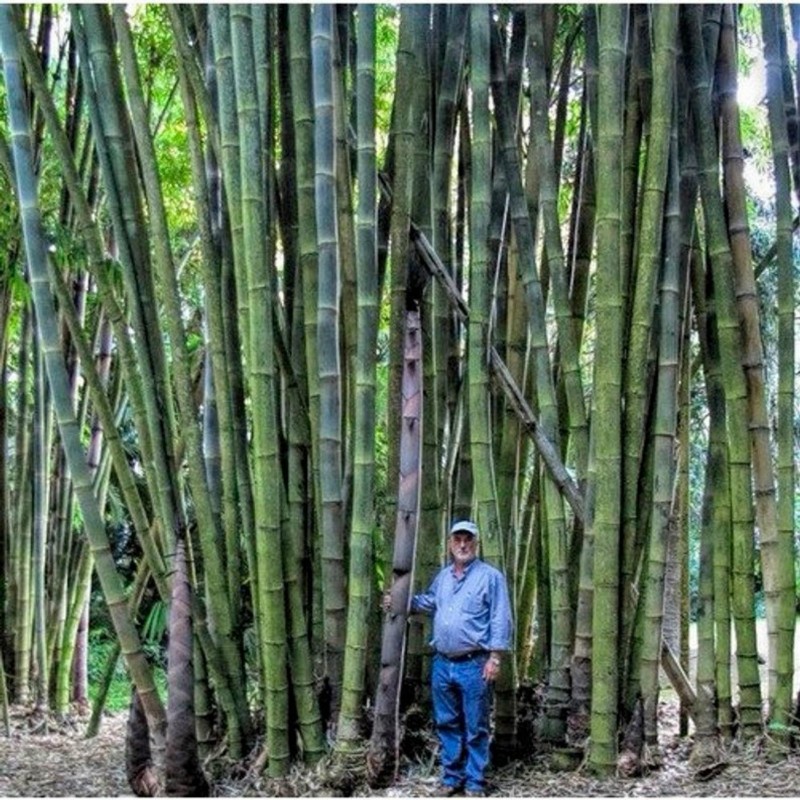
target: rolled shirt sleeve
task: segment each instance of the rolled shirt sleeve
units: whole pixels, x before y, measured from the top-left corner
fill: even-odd
[[[441,571],[437,575],[426,592],[413,595],[411,603],[411,611],[417,613],[422,613],[433,614],[436,609],[436,599],[438,584],[440,583]]]
[[[510,649],[512,637],[512,622],[509,596],[506,579],[499,571],[493,570],[491,581],[491,588],[492,600],[490,604],[491,611],[490,618],[489,645],[487,649],[494,651],[506,651]]]

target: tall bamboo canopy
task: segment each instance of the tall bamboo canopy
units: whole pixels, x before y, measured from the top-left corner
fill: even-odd
[[[495,695],[496,758],[528,753],[530,739],[584,750],[597,773],[657,767],[662,666],[695,727],[694,761],[713,765],[722,742],[768,733],[778,755],[793,737],[798,427],[796,207],[800,204],[799,14],[782,5],[174,5],[116,6],[8,5],[0,8],[0,228],[4,243],[0,283],[0,651],[10,701],[63,715],[86,704],[90,630],[105,630],[117,644],[136,692],[131,730],[150,730],[156,746],[209,752],[221,742],[235,761],[253,752],[274,778],[331,755],[340,785],[367,768],[375,784],[395,775],[409,708],[427,708],[427,624],[402,613],[442,563],[449,520],[470,515],[481,528],[481,555],[506,573],[514,606],[515,640]],[[162,696],[147,655],[162,650],[159,612],[176,599],[168,696]],[[192,751],[167,786],[205,786]],[[529,685],[542,689],[538,718],[522,721],[517,705]],[[762,95],[748,103],[749,62],[765,66]],[[690,670],[688,629],[697,623],[697,660]],[[379,597],[387,590],[394,609],[381,617]]]

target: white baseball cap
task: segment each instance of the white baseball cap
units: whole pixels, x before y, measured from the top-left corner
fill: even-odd
[[[475,538],[478,538],[479,534],[478,526],[473,522],[469,520],[458,520],[452,523],[449,533],[449,536],[459,532],[469,534]]]

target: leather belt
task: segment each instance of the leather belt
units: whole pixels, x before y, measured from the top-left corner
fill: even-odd
[[[439,652],[438,654],[446,660],[456,663],[468,661],[483,656],[488,656],[488,651],[484,650],[475,650],[462,653],[447,654]]]

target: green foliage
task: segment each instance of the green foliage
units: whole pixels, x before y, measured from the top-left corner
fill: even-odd
[[[90,701],[94,702],[99,693],[109,658],[113,656],[116,644],[112,626],[98,592],[92,596],[92,627],[89,634],[88,675]],[[143,648],[154,669],[156,684],[162,697],[166,694],[166,652],[163,644],[167,623],[167,606],[160,600],[155,600],[152,605],[141,628]],[[130,702],[131,684],[123,659],[118,657],[106,700],[106,709],[111,712],[126,710]]]
[[[709,437],[709,421],[705,383],[701,368],[699,369],[692,382],[690,399],[689,442],[689,502],[688,515],[689,533],[688,540],[690,617],[696,620],[700,553],[700,540],[702,524],[702,508],[706,477],[706,460]],[[699,346],[693,335],[692,349],[692,358],[696,359],[699,354]]]
[[[107,638],[104,631],[90,631],[89,640],[88,673],[88,689],[90,702],[94,703],[98,695],[108,659],[114,651],[114,642]],[[128,707],[130,700],[131,685],[126,673],[122,659],[118,659],[111,685],[106,700],[106,709],[111,712],[122,711]]]
[[[90,702],[94,702],[98,695],[108,659],[114,652],[114,643],[103,630],[95,629],[89,635],[88,678],[88,690]],[[118,658],[105,703],[105,709],[110,713],[126,711],[130,704],[132,683],[129,678],[122,658]],[[157,666],[154,671],[156,684],[160,695],[165,697],[167,690],[166,670],[162,667]]]
[[[150,115],[150,128],[154,135],[154,142],[168,222],[172,233],[195,229],[195,209],[192,193],[185,190],[192,182],[185,119],[178,86],[178,71],[167,10],[162,5],[144,4],[133,8],[131,26],[145,99]]]
[[[376,20],[376,66],[375,79],[376,101],[376,138],[378,158],[382,159],[388,142],[395,77],[396,54],[399,26],[399,6],[381,4],[377,7]]]

